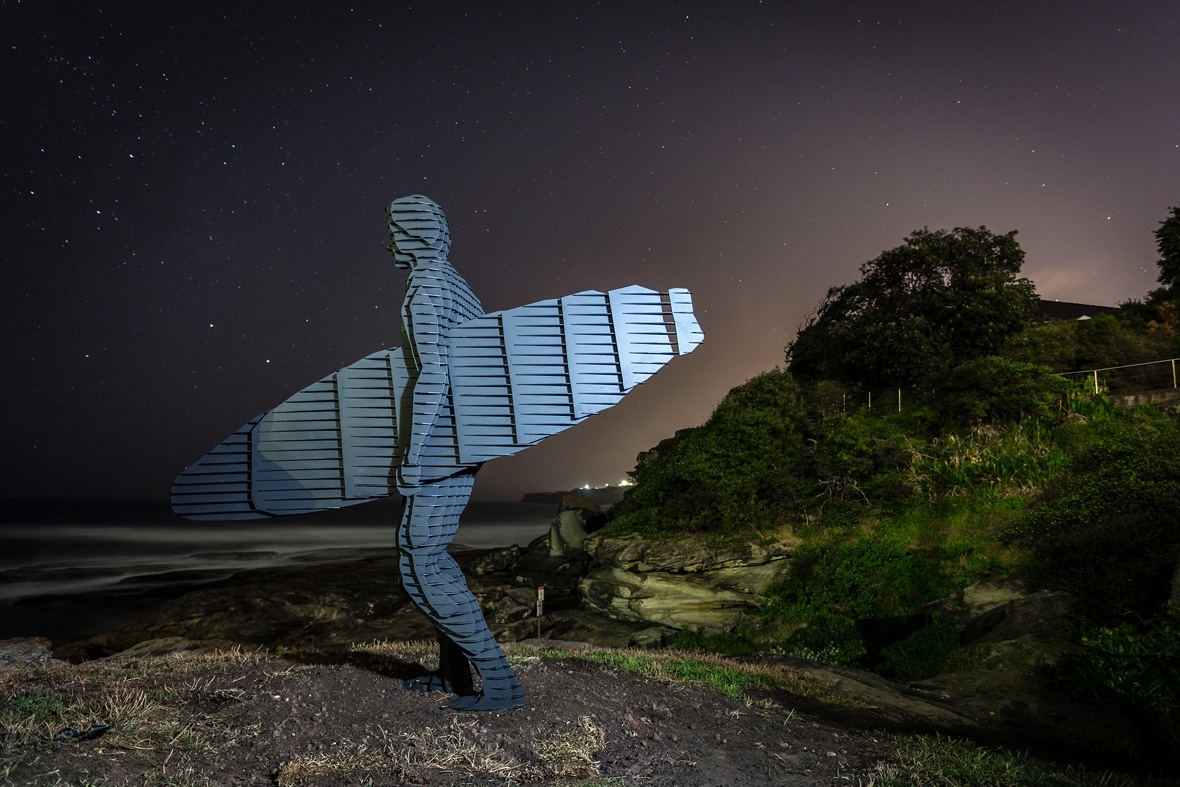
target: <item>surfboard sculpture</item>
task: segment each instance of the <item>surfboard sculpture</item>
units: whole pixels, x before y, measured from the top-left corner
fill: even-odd
[[[687,289],[660,292],[634,286],[603,293],[588,291],[485,315],[452,328],[450,352],[452,394],[442,420],[451,419],[452,427],[439,430],[421,461],[424,468],[476,467],[484,461],[513,454],[612,406],[674,357],[691,352],[704,340]],[[407,360],[402,347],[378,351],[306,387],[273,410],[253,419],[177,477],[171,490],[174,511],[194,520],[257,519],[348,506],[396,493],[395,474],[399,424],[408,429]]]
[[[456,710],[495,710],[522,707],[525,696],[512,668],[491,633],[458,565],[447,551],[473,488],[475,473],[484,461],[516,453],[611,406],[678,354],[689,353],[704,339],[687,290],[655,291],[633,286],[604,293],[589,291],[490,314],[447,259],[451,236],[441,207],[419,194],[395,199],[387,209],[395,264],[410,271],[402,311],[404,346],[377,352],[303,389],[274,410],[253,419],[175,479],[172,490],[173,510],[191,519],[249,519],[297,514],[351,505],[398,492],[407,498],[396,533],[401,584],[412,601],[434,623],[440,646],[439,668],[405,681],[405,688],[418,691],[441,690],[459,695],[447,706]],[[471,668],[481,677],[478,692],[473,685]]]

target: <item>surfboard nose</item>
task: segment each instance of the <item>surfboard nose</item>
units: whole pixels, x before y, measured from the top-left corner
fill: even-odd
[[[688,354],[701,344],[704,338],[704,333],[694,314],[691,293],[685,288],[670,288],[668,293],[671,304],[676,331],[677,347],[679,355]]]

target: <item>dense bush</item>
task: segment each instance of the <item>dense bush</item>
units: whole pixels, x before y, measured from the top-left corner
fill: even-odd
[[[1035,579],[1044,586],[1064,590],[1080,598],[1088,616],[1097,624],[1120,618],[1144,619],[1155,615],[1167,598],[1171,577],[1180,553],[1180,426],[1174,418],[1146,408],[1122,417],[1112,416],[1090,426],[1084,439],[1077,439],[1077,427],[1065,431],[1079,450],[1065,468],[1050,484],[1035,507],[1007,533],[1008,541],[1033,550]]]
[[[1165,746],[1174,758],[1180,759],[1180,623],[1173,617],[1162,617],[1141,628],[1124,623],[1111,628],[1099,628],[1083,637],[1083,652],[1063,658],[1059,673],[1061,682],[1083,698],[1098,701],[1115,701],[1123,703],[1136,714],[1146,732]]]
[[[903,620],[911,616],[921,604],[942,597],[958,588],[941,572],[930,554],[889,536],[873,533],[842,541],[829,541],[797,550],[790,571],[780,582],[768,589],[768,602],[763,611],[764,618],[799,627],[785,644],[787,651],[812,658],[821,657],[835,663],[852,664],[875,660],[879,646],[867,633],[866,622],[888,619]]]
[[[799,388],[789,374],[777,370],[763,373],[728,393],[705,424],[659,446],[649,460],[639,464],[633,474],[636,484],[619,504],[611,508],[607,533],[641,532],[650,535],[694,532],[725,534],[771,526],[794,520],[807,498],[814,493],[815,475],[804,437],[805,408]]]
[[[969,424],[982,421],[997,422],[1016,422],[1029,418],[1044,420],[1059,412],[1069,384],[1062,377],[1050,376],[1048,367],[1014,361],[996,356],[986,356],[960,365],[933,386],[932,397],[945,423]]]
[[[1122,306],[1115,314],[1102,314],[1088,320],[1069,320],[1034,324],[1009,337],[998,351],[999,355],[1015,361],[1048,367],[1053,373],[1126,365],[1174,357],[1180,348],[1175,331],[1168,322],[1169,308],[1166,304],[1162,307],[1132,302]]]
[[[873,666],[874,671],[892,679],[907,682],[925,679],[943,673],[963,670],[974,666],[991,651],[988,645],[961,646],[958,627],[952,619],[936,614],[928,623],[907,636],[897,639],[881,649],[879,660]]]

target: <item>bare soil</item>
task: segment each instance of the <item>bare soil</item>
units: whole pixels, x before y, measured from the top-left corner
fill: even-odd
[[[394,643],[359,652],[201,655],[192,652],[150,657],[120,656],[83,664],[0,670],[0,709],[22,697],[60,700],[65,709],[30,723],[16,722],[6,712],[0,775],[4,784],[431,785],[583,784],[606,785],[869,785],[892,753],[884,736],[853,730],[799,709],[809,702],[785,691],[754,691],[737,698],[700,686],[648,678],[585,661],[576,654],[519,645],[506,648],[525,688],[527,707],[514,711],[459,713],[443,708],[450,696],[404,691],[401,680],[432,666],[429,646]],[[52,735],[64,724],[81,729],[99,721],[114,725],[101,739],[55,743]]]

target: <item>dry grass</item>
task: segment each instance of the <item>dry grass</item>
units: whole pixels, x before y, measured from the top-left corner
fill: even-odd
[[[570,731],[562,731],[540,741],[532,748],[545,769],[553,776],[583,778],[597,777],[599,773],[599,765],[593,756],[605,746],[605,731],[587,716],[582,716]]]
[[[479,723],[452,718],[448,724],[387,737],[383,744],[375,747],[347,744],[330,753],[299,757],[281,766],[275,779],[279,787],[293,787],[306,778],[318,775],[377,770],[392,773],[403,779],[409,779],[426,771],[434,771],[449,775],[515,780],[526,779],[532,775],[529,768],[506,755],[498,745],[479,742],[476,732]]]
[[[84,731],[95,724],[111,724],[114,731],[86,748],[107,762],[132,758],[142,762],[154,761],[158,766],[137,784],[201,785],[213,783],[190,763],[196,755],[215,754],[237,744],[237,738],[250,731],[234,729],[213,717],[196,724],[191,709],[193,701],[203,696],[230,703],[242,697],[239,689],[212,687],[226,671],[261,663],[268,657],[261,651],[235,647],[222,650],[178,652],[156,657],[131,656],[78,665],[54,665],[29,669],[0,670],[0,784],[11,783],[11,774],[19,765],[53,760],[55,747],[71,747],[69,743],[50,743],[56,734],[67,728]],[[56,769],[48,766],[34,783],[49,785],[71,783],[104,784],[104,776],[63,781]]]

